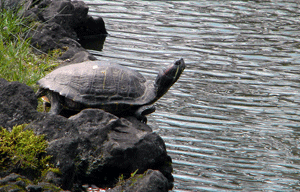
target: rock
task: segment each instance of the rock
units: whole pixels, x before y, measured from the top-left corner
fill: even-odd
[[[101,187],[112,187],[116,182],[121,174],[126,178],[131,176],[129,175],[138,169],[138,173],[143,173],[148,169],[154,169],[158,170],[162,167],[166,166],[171,167],[168,172],[162,170],[164,175],[168,178],[168,187],[173,186],[173,178],[171,174],[172,169],[170,159],[166,152],[166,149],[163,141],[157,134],[152,132],[151,128],[147,125],[138,121],[133,117],[126,119],[117,117],[100,109],[86,109],[68,119],[61,116],[46,114],[30,124],[27,128],[33,129],[36,134],[46,134],[46,139],[50,142],[47,150],[48,154],[53,155],[52,163],[61,170],[62,175],[48,175],[48,180],[56,181],[59,186],[66,190],[75,190],[74,187],[84,184],[94,184]]]
[[[104,46],[104,44],[106,37],[105,35],[97,35],[99,36],[94,36],[86,37],[82,39],[80,39],[79,44],[80,42],[81,46],[85,48],[85,49],[89,49],[98,51],[102,51]],[[102,55],[97,54],[100,56]]]
[[[105,23],[101,17],[94,18],[88,14],[89,7],[82,1],[60,0],[45,0],[41,1],[23,0],[19,1],[13,0],[7,0],[3,2],[0,0],[0,8],[2,7],[10,9],[17,9],[19,5],[24,5],[24,8],[18,13],[33,20],[37,20],[41,22],[39,26],[28,34],[27,38],[31,38],[31,44],[38,49],[35,49],[36,53],[47,53],[55,49],[61,49],[64,54],[58,59],[65,60],[69,59],[73,61],[87,61],[83,59],[96,60],[96,58],[83,48],[81,46],[78,42],[81,39],[85,39],[91,37],[96,37],[100,35],[107,35],[107,32],[105,28]],[[85,52],[87,56],[82,59],[78,59],[78,54],[74,59],[73,56],[79,52]],[[102,36],[101,39],[105,39]]]
[[[51,1],[43,1],[43,7],[45,7],[44,10],[39,13],[39,18],[42,18],[42,21],[47,23],[51,23],[53,22],[58,24],[62,26],[67,30],[68,29],[72,30],[73,28],[77,26],[84,21],[87,20],[88,7],[85,3],[81,1],[59,0],[53,0]],[[47,5],[46,7],[44,6]]]
[[[38,52],[42,52],[47,53],[55,49],[60,49],[64,52],[63,55],[58,59],[64,60],[69,59],[74,60],[78,60],[77,56],[73,58],[76,54],[76,53],[83,52],[87,56],[80,60],[81,61],[86,61],[83,59],[87,59],[96,60],[96,58],[84,49],[77,41],[72,38],[71,39],[72,34],[68,33],[62,26],[56,23],[53,22],[51,23],[40,26],[36,32],[35,31],[33,36],[32,34],[31,44],[36,47],[38,48]]]
[[[38,113],[36,110],[38,103],[33,90],[28,86],[19,82],[9,82],[4,79],[0,79],[0,126],[9,129],[16,125],[18,125],[31,122],[34,118],[35,119]]]
[[[104,21],[101,17],[99,17],[95,19],[91,16],[88,16],[85,20],[85,21],[80,24],[79,25],[74,27],[74,29],[76,32],[80,40],[87,39],[96,35],[103,34],[107,34]]]
[[[0,0],[0,9],[4,9],[3,8],[7,9],[11,9],[16,11],[21,11],[21,13],[26,12],[24,11],[28,10],[32,3],[32,0]],[[20,6],[22,6],[24,7],[20,10],[19,10]]]
[[[132,173],[138,170],[138,173],[142,173],[150,168],[157,169],[161,164],[165,164],[167,159],[166,149],[163,141],[157,134],[152,132],[151,128],[145,124],[140,122],[135,119],[134,123],[131,122],[123,118],[97,118],[102,121],[95,123],[105,125],[104,127],[95,127],[93,131],[98,133],[91,133],[90,127],[88,130],[85,122],[91,121],[93,117],[96,117],[106,112],[96,109],[83,110],[83,111],[77,115],[70,118],[72,120],[80,121],[80,135],[85,134],[87,139],[92,140],[90,143],[94,145],[88,147],[83,151],[87,151],[81,155],[81,158],[88,162],[88,166],[86,168],[86,182],[88,181],[98,186],[102,187],[101,184],[116,180],[121,174],[128,176]],[[106,136],[101,139],[102,143],[101,145],[95,145],[99,139],[97,135]],[[106,125],[100,122],[104,121],[109,123]],[[104,130],[106,130],[106,134],[102,134]],[[98,139],[93,139],[96,135]]]
[[[32,36],[31,43],[32,45],[36,47],[43,52],[48,53],[48,51],[50,51],[54,49],[63,48],[63,45],[60,44],[59,41],[64,38],[71,38],[72,34],[70,34],[60,25],[56,23],[53,22],[51,23],[39,26],[36,31],[29,35]],[[80,46],[74,39],[73,42],[74,43],[78,46]]]
[[[14,173],[11,173],[11,174],[3,178],[0,178],[0,191],[12,191],[16,189],[20,189],[20,188],[24,190],[25,191],[26,186],[26,182],[28,182],[28,180],[24,177]],[[31,183],[30,180],[29,182]]]
[[[88,15],[88,7],[85,3],[81,1],[59,0],[44,0],[33,8],[27,11],[26,15],[29,15],[33,18],[38,18],[42,23],[37,29],[29,33],[29,37],[31,37],[31,44],[37,48],[43,53],[47,53],[52,50],[56,49],[60,49],[65,53],[58,59],[65,60],[69,59],[77,62],[78,58],[79,57],[73,58],[78,52],[85,52],[86,57],[83,58],[88,59],[95,60],[97,59],[78,44],[78,40],[87,36],[106,35],[107,33],[103,19],[99,17],[95,19]],[[82,58],[80,61],[84,61]]]
[[[168,181],[161,172],[149,169],[143,174],[136,175],[130,178],[125,181],[120,183],[115,187],[112,189],[108,190],[108,192],[129,192],[133,191],[138,192],[167,192],[168,190]]]
[[[55,182],[56,186],[60,186],[64,189],[72,188],[76,171],[75,163],[74,159],[77,157],[78,153],[77,149],[80,142],[79,137],[79,133],[77,127],[65,117],[52,115],[48,114],[44,114],[39,117],[25,129],[33,129],[36,135],[40,135],[45,134],[45,138],[49,143],[47,150],[46,148],[48,154],[53,156],[51,163],[55,166],[59,168],[62,173],[62,177],[59,177],[55,174],[47,175],[47,181]]]
[[[85,51],[80,51],[76,53],[71,57],[72,56],[68,56],[68,53],[66,53],[63,55],[67,57],[68,58],[72,58],[70,59],[64,59],[64,60],[60,65],[60,67],[71,64],[85,62],[83,61],[93,60],[97,60],[94,56],[89,53]],[[71,54],[73,54],[72,52]]]
[[[89,60],[96,60],[96,59],[93,55],[88,52],[76,41],[72,39],[68,38],[63,38],[59,40],[60,44],[61,46],[62,44],[62,49],[65,49],[67,46],[67,49],[61,57],[58,58],[65,61],[68,60],[75,62],[76,61],[77,61],[81,62]],[[81,58],[77,58],[80,56],[82,56]]]
[[[34,192],[42,192],[42,187],[41,186],[33,185],[28,185],[26,188],[27,191]]]
[[[138,173],[142,173],[148,169],[159,169],[159,167],[167,162],[167,158],[166,151],[164,143],[160,137],[156,133],[148,132],[143,131],[137,132],[130,127],[125,129],[122,128],[108,134],[108,141],[103,144],[103,162],[99,162],[100,166],[101,164],[105,165],[105,172],[111,170],[123,170],[121,173],[128,177],[132,173],[138,170]]]
[[[61,189],[57,187],[50,183],[46,183],[44,182],[40,183],[37,185],[33,184],[33,182],[29,180],[25,177],[15,173],[11,173],[11,174],[3,178],[0,178],[0,191],[23,191],[38,192],[42,191],[53,192],[63,191]]]

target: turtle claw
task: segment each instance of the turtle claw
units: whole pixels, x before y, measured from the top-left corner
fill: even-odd
[[[136,112],[135,116],[140,122],[141,120],[141,122],[146,124],[147,122],[147,117],[140,114],[137,114]]]
[[[143,116],[145,117],[140,121],[143,123],[147,124],[147,117]]]
[[[140,107],[135,113],[135,117],[136,115],[137,119],[146,124],[147,123],[147,119],[146,115],[147,115],[154,112],[156,110],[155,106],[151,105],[147,105]]]

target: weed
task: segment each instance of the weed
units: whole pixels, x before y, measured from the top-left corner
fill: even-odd
[[[138,168],[135,172],[131,173],[131,177],[134,177],[138,171]]]

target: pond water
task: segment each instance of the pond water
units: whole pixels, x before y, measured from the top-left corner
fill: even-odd
[[[183,57],[187,65],[186,69],[177,83],[171,88],[167,94],[156,103],[157,111],[148,117],[148,124],[165,140],[168,152],[173,161],[175,183],[173,192],[188,191],[300,191],[300,163],[300,111],[298,110],[300,101],[300,5],[299,1],[290,0],[248,1],[244,0],[224,1],[211,0],[183,1],[145,1],[120,0],[114,1],[84,0],[90,6],[90,15],[103,17],[109,35],[106,39],[102,50],[96,46],[88,50],[100,59],[114,62],[138,70],[148,78],[155,80],[158,70]]]

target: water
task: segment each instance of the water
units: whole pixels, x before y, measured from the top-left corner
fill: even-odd
[[[157,111],[148,117],[149,124],[165,140],[168,152],[173,161],[175,183],[174,192],[187,191],[299,191],[300,161],[299,114],[300,51],[300,1],[273,0],[265,1],[219,1],[215,0],[181,1],[142,1],[120,0],[116,1],[84,0],[90,6],[90,15],[103,17],[109,35],[106,39],[102,50],[89,50],[101,60],[113,61],[137,70],[144,74],[147,78],[154,80],[159,69],[165,67],[181,57],[185,59],[187,67],[180,79],[163,98],[156,103]]]

